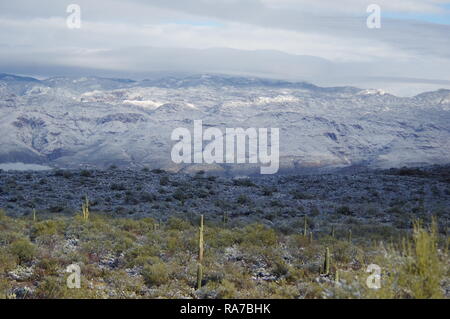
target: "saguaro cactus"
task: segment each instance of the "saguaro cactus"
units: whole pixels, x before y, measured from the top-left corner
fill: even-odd
[[[331,228],[331,233],[330,234],[333,239],[335,236],[335,228],[333,224]]]
[[[349,229],[348,234],[348,242],[351,243],[352,241],[352,231],[353,230]]]
[[[306,239],[307,235],[307,227],[308,229],[307,224],[307,218],[305,214],[304,219],[304,224],[303,235]]]
[[[324,264],[323,269],[325,275],[328,275],[330,272],[330,261],[331,263],[330,256],[330,251],[328,247],[326,248]]]
[[[203,234],[204,227],[203,220],[203,216],[202,214],[200,218],[199,237],[199,245],[197,271],[197,289],[200,289],[202,285],[203,273],[203,267],[202,263],[203,259],[203,251],[204,247]]]
[[[33,210],[33,221],[36,222],[36,211],[34,207]]]
[[[82,214],[83,220],[87,221],[89,218],[90,213],[89,210],[89,201],[87,195],[85,198],[85,203],[82,204]]]

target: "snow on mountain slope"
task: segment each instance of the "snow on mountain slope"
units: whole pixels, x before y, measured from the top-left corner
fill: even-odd
[[[295,83],[273,80],[215,75],[197,75],[139,81],[97,78],[73,78],[61,77],[42,80],[0,74],[0,162],[15,162],[34,163],[65,167],[87,165],[103,167],[111,165],[181,168],[171,162],[170,154],[173,143],[170,139],[172,130],[177,127],[185,127],[192,130],[194,120],[202,119],[205,125],[222,128],[273,127],[280,128],[280,151],[282,168],[364,165],[376,167],[448,163],[450,158],[450,90],[424,93],[412,98],[400,98],[378,90],[362,90],[350,87],[322,88],[306,83]]]

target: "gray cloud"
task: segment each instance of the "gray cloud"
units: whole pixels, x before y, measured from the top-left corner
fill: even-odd
[[[99,73],[99,75],[144,77],[155,72],[168,71],[195,72],[217,72],[266,76],[295,80],[306,80],[322,85],[351,85],[389,89],[397,94],[410,95],[426,90],[448,86],[450,79],[450,26],[416,21],[382,18],[382,29],[372,30],[366,27],[366,2],[357,0],[332,1],[278,0],[194,0],[173,1],[159,0],[105,1],[76,1],[82,9],[82,29],[70,31],[65,24],[67,5],[75,1],[61,1],[42,0],[38,2],[17,0],[0,3],[0,71],[46,75]],[[385,1],[378,1],[384,11],[402,13],[414,13],[445,14],[447,9],[441,6],[446,1],[434,0],[411,0]]]

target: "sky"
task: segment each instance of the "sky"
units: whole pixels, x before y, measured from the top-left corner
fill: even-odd
[[[349,85],[365,88],[382,89],[397,95],[408,96],[442,88],[450,88],[450,1],[436,0],[184,0],[69,0],[46,0],[34,1],[0,1],[0,72],[46,77],[62,75],[82,76],[89,75],[140,79],[167,73],[219,73],[257,76],[296,81],[306,81],[323,86],[338,86]],[[71,4],[79,4],[81,11],[81,28],[70,29],[67,25],[67,7]],[[368,8],[372,3],[380,6],[381,28],[367,28]]]

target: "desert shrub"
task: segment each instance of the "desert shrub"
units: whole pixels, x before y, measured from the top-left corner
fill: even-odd
[[[241,242],[243,237],[238,233],[234,231],[229,229],[220,228],[216,228],[205,233],[205,240],[209,246],[216,248],[223,248],[232,246]]]
[[[236,201],[237,203],[241,205],[250,204],[251,202],[251,201],[246,195],[242,194],[240,194]]]
[[[55,299],[64,298],[66,290],[65,288],[66,286],[64,282],[56,277],[46,277],[38,286],[33,296],[39,299]]]
[[[128,263],[127,263],[129,267],[140,266],[147,264],[152,264],[160,260],[157,256],[159,252],[158,248],[153,245],[146,245],[142,246],[138,246],[133,248],[126,252],[125,259]]]
[[[270,187],[264,186],[266,187],[263,187],[262,191],[262,195],[265,196],[272,196],[274,192],[277,192],[277,188],[275,187]]]
[[[103,255],[113,250],[114,244],[114,239],[109,240],[99,233],[88,238],[85,238],[81,245],[81,251],[86,254],[95,259],[99,256]]]
[[[63,177],[67,179],[70,179],[73,175],[71,171],[67,170],[56,170],[54,174],[54,176],[59,177]]]
[[[222,209],[222,210],[226,210],[232,208],[232,204],[224,200],[220,199],[216,200],[215,199],[214,204],[215,206]]]
[[[222,299],[231,299],[236,298],[237,294],[237,290],[233,282],[227,280],[227,279],[223,279],[225,280],[222,280],[220,285],[218,289],[217,290],[217,298]]]
[[[32,238],[36,238],[42,236],[50,236],[55,235],[63,229],[64,225],[65,224],[61,221],[49,220],[45,220],[34,224],[31,230],[31,236]]]
[[[294,199],[301,200],[305,200],[314,199],[314,196],[306,193],[301,192],[297,190],[296,190],[292,192],[291,191],[291,196],[292,195]]]
[[[353,214],[351,210],[348,206],[342,206],[336,209],[336,213],[342,215],[347,215],[345,216],[351,215]]]
[[[0,277],[0,299],[6,299],[10,298],[9,289],[10,291],[11,286],[10,282],[6,279]]]
[[[182,231],[187,229],[191,227],[190,226],[188,222],[183,220],[179,218],[174,217],[170,217],[166,225],[167,229],[171,230],[175,230]]]
[[[142,194],[141,192],[140,198],[142,202],[146,202],[146,203],[155,201],[156,199],[157,201],[157,197],[153,194],[147,192],[143,192]]]
[[[19,230],[15,231],[6,231],[2,230],[1,224],[0,226],[0,245],[8,245],[15,241],[23,238],[23,235]]]
[[[289,237],[289,243],[292,248],[297,249],[300,247],[306,247],[310,245],[310,239],[309,235],[305,237],[303,234],[295,234]]]
[[[181,254],[181,252],[191,251],[192,253],[198,246],[198,235],[194,236],[190,235],[189,238],[186,234],[179,231],[170,230],[167,235],[165,241],[165,247],[168,252],[172,255],[176,256]]]
[[[56,276],[58,275],[58,271],[61,267],[59,260],[51,257],[47,257],[42,259],[36,264],[36,270],[35,272],[39,274],[43,277],[48,276]]]
[[[14,268],[16,265],[16,260],[15,256],[10,253],[5,247],[0,247],[0,273],[3,273]]]
[[[124,191],[126,190],[126,186],[123,184],[121,183],[117,184],[119,183],[114,183],[112,184],[111,185],[111,190],[116,191]]]
[[[88,170],[81,170],[80,175],[80,176],[85,177],[92,177],[92,172]]]
[[[243,229],[242,234],[242,243],[260,246],[271,246],[275,244],[277,240],[276,232],[272,229],[270,229],[265,226],[261,224],[254,224],[248,226]]]
[[[141,277],[130,277],[126,271],[119,269],[120,270],[109,271],[105,276],[105,281],[109,284],[113,286],[118,293],[118,298],[130,298],[130,297],[134,298],[138,296],[144,288],[144,283]]]
[[[118,237],[114,242],[113,246],[113,250],[118,253],[121,253],[128,250],[129,249],[134,246],[134,240],[128,237],[121,236],[123,237]]]
[[[417,168],[413,168],[403,167],[399,169],[394,171],[394,175],[405,176],[418,176],[427,175],[423,171]]]
[[[434,221],[429,231],[420,225],[417,221],[414,225],[413,241],[405,247],[406,253],[405,261],[399,271],[398,285],[403,287],[409,297],[418,298],[442,298],[442,290],[440,284],[444,277],[444,264],[448,259],[441,261],[437,245],[437,226]]]
[[[153,230],[157,222],[154,218],[148,217],[140,219],[141,227],[146,230]]]
[[[252,187],[256,187],[256,185],[248,178],[241,178],[239,179],[235,179],[233,180],[233,184],[236,186]]]
[[[162,263],[155,263],[157,264],[143,266],[144,267],[141,273],[144,279],[146,284],[152,286],[158,286],[167,283],[169,279],[170,275],[166,265]]]
[[[285,206],[281,201],[277,200],[271,200],[270,202],[270,206],[273,207],[279,207],[281,208]]]
[[[348,263],[350,263],[355,256],[356,252],[354,248],[350,243],[344,242],[337,242],[334,244],[333,251],[333,258],[335,262],[347,264]]]
[[[143,225],[140,221],[127,218],[122,218],[117,220],[118,228],[124,230],[124,231],[138,234],[142,234],[147,229],[144,229]]]
[[[168,176],[162,176],[160,179],[160,185],[162,186],[166,186],[168,185],[170,181]]]
[[[267,288],[269,295],[268,297],[272,299],[295,299],[299,298],[300,293],[299,292],[297,288],[297,287],[290,285],[287,284],[285,280],[281,280],[281,282],[280,283],[268,282],[267,284]]]
[[[189,194],[184,190],[180,188],[177,188],[173,195],[173,198],[179,201],[183,202],[188,199],[192,197],[190,194]]]
[[[16,257],[19,264],[22,263],[29,262],[36,256],[37,250],[35,246],[27,239],[20,239],[10,244],[9,249],[10,253]]]
[[[281,258],[276,258],[276,259],[272,261],[273,266],[272,267],[272,272],[275,276],[279,277],[286,276],[289,272],[289,267],[287,263]]]

